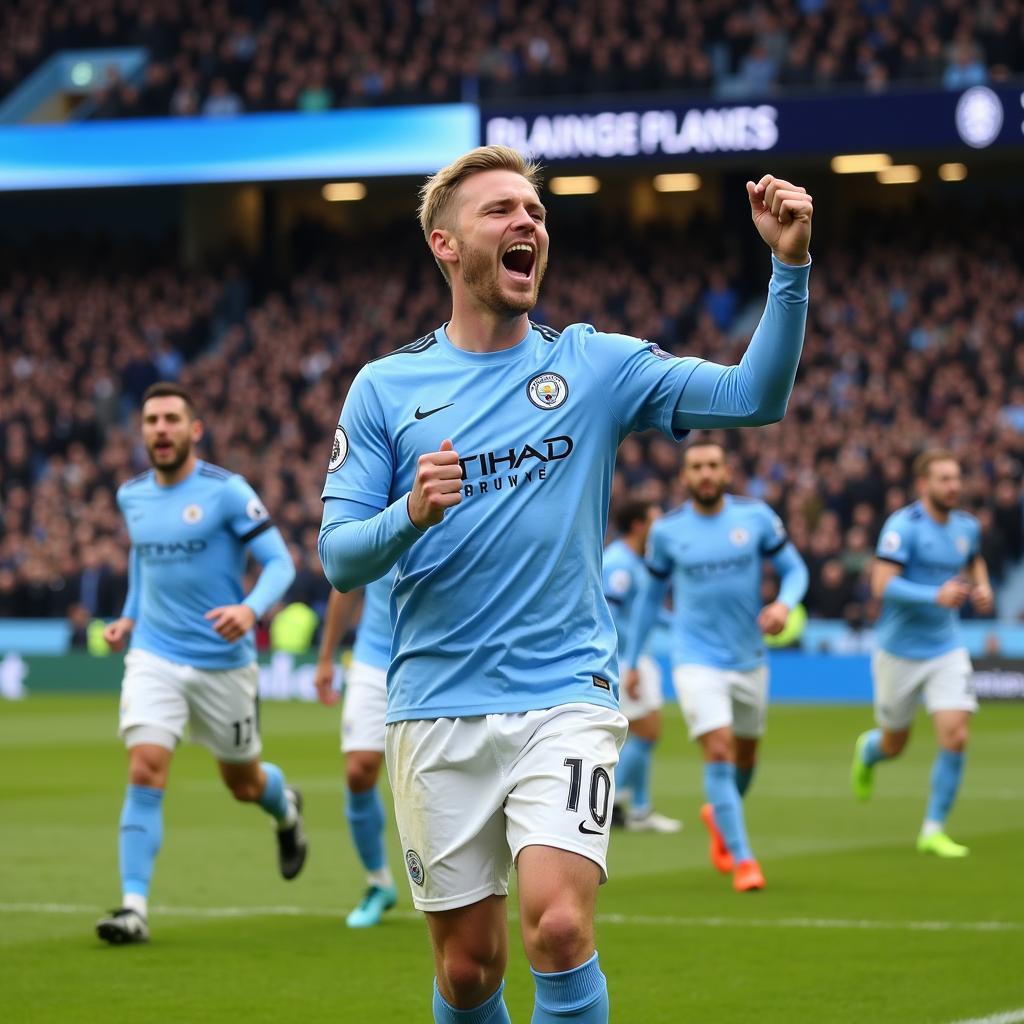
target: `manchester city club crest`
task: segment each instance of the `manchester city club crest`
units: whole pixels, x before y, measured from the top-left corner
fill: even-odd
[[[203,510],[201,506],[197,504],[190,504],[183,509],[182,514],[182,519],[186,524],[193,525],[201,521],[203,517]]]
[[[750,535],[748,531],[743,527],[737,527],[730,531],[729,538],[732,544],[737,547],[742,547],[748,542]]]
[[[425,875],[423,865],[419,855],[415,850],[410,849],[405,852],[405,859],[409,875],[412,881],[418,886],[422,887],[424,882]]]
[[[339,425],[336,429],[333,442],[331,454],[328,466],[328,472],[331,473],[336,471],[341,468],[347,458],[349,451],[349,443],[345,430]]]
[[[536,407],[543,410],[552,410],[561,407],[567,399],[569,391],[568,385],[564,378],[556,373],[548,372],[532,377],[527,385],[527,392],[530,402]]]

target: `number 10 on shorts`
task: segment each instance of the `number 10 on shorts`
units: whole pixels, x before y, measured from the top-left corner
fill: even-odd
[[[599,827],[603,827],[607,820],[612,786],[609,774],[602,766],[598,765],[591,772],[589,791],[589,809],[592,819]],[[571,770],[566,808],[569,812],[578,812],[583,780],[583,762],[581,758],[570,758],[566,757],[563,764]],[[585,825],[580,823],[580,831],[585,831]]]

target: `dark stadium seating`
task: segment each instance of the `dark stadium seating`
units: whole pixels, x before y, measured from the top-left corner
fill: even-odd
[[[69,3],[65,0],[35,0],[6,6],[0,17],[0,99],[51,54],[68,47],[142,46],[152,59],[138,81],[109,80],[98,83],[91,114],[99,118],[195,114],[224,115],[246,110],[319,110],[332,107],[544,96],[649,92],[657,90],[714,92],[719,95],[761,96],[783,89],[863,89],[878,92],[897,84],[928,84],[959,88],[1024,72],[1024,10],[1020,3],[979,4],[969,0],[784,0],[748,5],[729,0],[646,0],[634,3],[609,0],[476,3],[472,0],[433,2],[353,0],[339,7],[324,0],[216,0]]]

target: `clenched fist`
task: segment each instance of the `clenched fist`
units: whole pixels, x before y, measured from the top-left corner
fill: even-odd
[[[760,235],[780,261],[793,265],[803,265],[807,263],[813,211],[813,199],[804,188],[766,174],[757,184],[749,180],[746,185],[753,221]]]
[[[462,470],[457,452],[453,450],[452,441],[447,439],[442,442],[439,451],[422,454],[419,459],[414,484],[408,500],[408,511],[411,522],[420,530],[424,530],[441,522],[446,510],[460,503],[462,499]]]

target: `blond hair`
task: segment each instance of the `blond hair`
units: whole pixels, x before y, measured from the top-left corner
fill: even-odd
[[[956,455],[950,450],[942,448],[926,449],[918,454],[912,464],[912,474],[915,479],[927,478],[933,465],[939,462],[951,461],[959,466],[959,461]]]
[[[513,148],[500,145],[490,145],[475,148],[439,170],[427,179],[420,191],[420,202],[418,210],[419,221],[428,245],[431,233],[437,226],[450,226],[456,198],[460,185],[472,175],[489,170],[506,170],[521,175],[539,192],[540,188],[540,165],[524,156]],[[447,278],[446,267],[438,260],[438,265]]]

